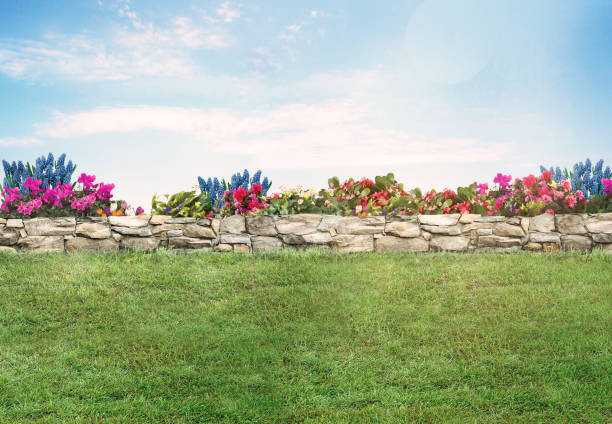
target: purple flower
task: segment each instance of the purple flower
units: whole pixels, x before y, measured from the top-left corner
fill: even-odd
[[[140,215],[144,213],[144,209],[143,208],[139,206],[136,210],[136,215]]]
[[[177,211],[181,211],[183,209],[183,205],[181,204],[180,203],[177,207]]]
[[[164,214],[168,214],[171,210],[171,207],[168,206],[164,208],[163,211]]]
[[[111,215],[111,211],[110,208],[106,207],[108,208],[104,209],[104,211],[103,211],[106,216],[110,216]]]

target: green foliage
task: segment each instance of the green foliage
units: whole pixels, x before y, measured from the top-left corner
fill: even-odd
[[[152,203],[152,214],[170,215],[174,217],[193,217],[200,218],[204,217],[210,212],[208,204],[200,193],[193,191],[181,191],[171,195],[166,194],[159,197],[157,194],[153,196]]]
[[[612,212],[612,196],[608,196],[604,194],[605,195],[595,195],[591,196],[589,203],[587,203],[586,207],[586,211],[590,213],[603,213]]]
[[[268,208],[262,210],[261,213],[268,215],[284,215],[306,213],[323,213],[323,209],[315,204],[315,195],[314,191],[304,191],[299,188],[291,190],[285,191],[279,194],[278,197],[273,197],[268,200],[269,206]]]

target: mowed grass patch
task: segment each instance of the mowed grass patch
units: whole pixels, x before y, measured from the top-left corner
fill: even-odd
[[[171,253],[122,253],[105,255],[0,255],[0,422],[318,422],[610,422],[612,418],[612,258],[601,254],[523,254],[343,255],[315,252],[287,252],[265,255],[211,254],[175,255]]]

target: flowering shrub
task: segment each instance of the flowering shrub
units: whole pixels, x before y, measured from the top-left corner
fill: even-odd
[[[601,158],[593,167],[590,159],[587,158],[584,164],[581,162],[576,163],[569,172],[566,168],[562,173],[559,167],[555,168],[551,167],[552,178],[556,183],[560,183],[564,180],[569,180],[574,191],[581,190],[585,198],[589,199],[593,196],[599,196],[603,195],[603,187],[602,179],[610,179],[612,176],[612,171],[608,165],[604,171],[603,166],[604,162]],[[542,173],[547,169],[541,166],[540,168]]]
[[[612,212],[612,179],[606,178],[602,178],[601,183],[603,188],[602,190],[602,194],[592,196],[590,200],[587,205],[587,212],[594,213],[599,213]]]
[[[96,214],[102,217],[115,216],[140,216],[145,215],[145,211],[142,207],[138,207],[135,209],[130,206],[123,200],[121,200],[110,202],[110,206],[104,209],[96,209]]]
[[[233,175],[228,183],[224,178],[220,182],[218,178],[205,180],[201,177],[198,177],[198,182],[202,196],[202,201],[206,203],[209,211],[218,212],[223,206],[224,202],[225,192],[228,191],[232,193],[240,187],[249,192],[255,184],[260,185],[262,189],[262,195],[266,196],[269,189],[272,183],[265,177],[261,182],[262,170],[256,171],[251,179],[248,169],[245,169],[241,175],[239,172]]]
[[[201,218],[212,215],[207,203],[202,200],[202,196],[194,191],[183,191],[170,195],[163,195],[158,198],[158,195],[154,195],[152,201],[152,214],[170,215],[174,217],[192,217]]]
[[[75,187],[70,184],[59,184],[55,187],[49,186],[43,188],[43,181],[28,177],[23,184],[24,193],[17,187],[4,186],[2,190],[2,196],[3,200],[0,206],[0,214],[5,217],[17,218],[39,216],[92,216],[97,209],[105,209],[110,206],[110,200],[113,196],[114,184],[95,183],[95,176],[81,174]]]
[[[316,205],[316,191],[313,189],[309,190],[305,190],[300,186],[294,189],[287,190],[281,186],[281,193],[275,193],[268,197],[267,196],[268,207],[262,211],[263,213],[271,215],[277,214],[280,215],[307,213],[322,213],[322,209]]]
[[[224,195],[223,199],[224,203],[221,211],[221,215],[226,216],[234,215],[238,214],[243,215],[262,213],[264,209],[269,207],[266,197],[263,195],[262,186],[256,183],[248,190],[241,186],[232,191],[227,190]]]
[[[521,178],[516,178],[511,184],[512,176],[498,174],[494,181],[497,185],[494,189],[488,191],[487,195],[493,203],[493,208],[490,214],[509,216],[519,215],[534,216],[545,212],[552,213],[575,212],[583,211],[587,202],[582,191],[573,191],[570,183],[567,179],[559,184],[553,182],[551,171],[544,171],[540,177],[532,175]]]
[[[30,195],[28,187],[25,186],[26,181],[31,178],[41,182],[40,187],[45,190],[48,187],[57,187],[61,185],[70,184],[72,175],[77,167],[70,161],[64,165],[66,154],[61,154],[56,162],[52,153],[48,153],[48,157],[42,156],[36,159],[34,167],[28,163],[24,165],[22,161],[10,163],[4,160],[2,162],[5,175],[3,182],[3,187],[18,188],[21,195]]]

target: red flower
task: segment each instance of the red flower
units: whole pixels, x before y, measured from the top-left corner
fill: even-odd
[[[552,173],[549,171],[544,171],[542,174],[542,178],[546,181],[550,181],[552,178]]]
[[[529,176],[525,177],[523,177],[523,182],[526,188],[531,189],[533,186],[537,181],[536,177],[534,175],[530,174]]]
[[[260,194],[262,191],[262,187],[261,185],[256,183],[257,184],[253,184],[251,190],[253,193]]]
[[[243,187],[239,187],[239,188],[233,191],[233,197],[235,201],[240,202],[241,202],[248,193]]]

